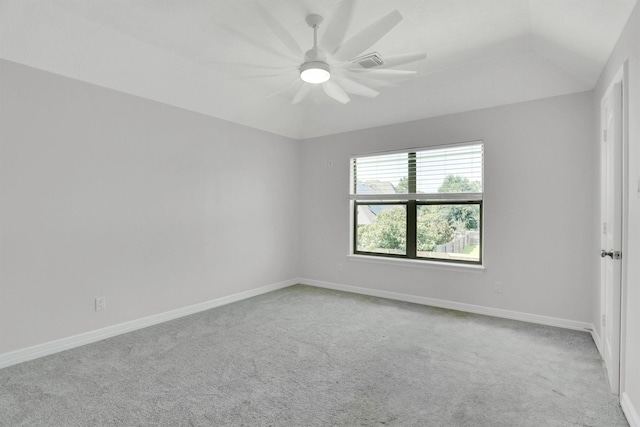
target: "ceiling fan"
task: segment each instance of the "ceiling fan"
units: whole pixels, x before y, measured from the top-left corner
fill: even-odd
[[[395,69],[394,67],[426,59],[426,53],[413,53],[383,57],[376,52],[362,54],[394,28],[403,19],[398,11],[394,10],[366,27],[348,39],[344,40],[351,18],[354,0],[344,0],[339,5],[323,33],[322,40],[318,44],[318,31],[324,18],[317,14],[311,14],[306,17],[306,24],[313,29],[313,47],[305,52],[288,30],[259,3],[254,3],[267,25],[288,51],[285,55],[259,41],[251,40],[244,36],[243,38],[256,46],[275,54],[289,62],[288,66],[274,67],[246,64],[236,64],[254,68],[280,68],[291,72],[293,68],[299,72],[299,79],[295,78],[288,86],[270,95],[272,96],[291,90],[294,85],[298,85],[292,100],[293,105],[299,103],[316,87],[320,86],[329,97],[344,104],[350,101],[350,95],[355,95],[373,98],[381,93],[371,87],[394,86],[395,82],[415,75],[416,71]]]

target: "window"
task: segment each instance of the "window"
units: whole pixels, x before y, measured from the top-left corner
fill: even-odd
[[[482,264],[483,164],[483,144],[478,142],[351,157],[351,199],[353,211],[353,253],[367,255],[476,264]]]

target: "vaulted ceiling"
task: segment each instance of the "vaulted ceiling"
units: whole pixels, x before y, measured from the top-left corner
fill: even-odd
[[[380,53],[383,58],[401,53],[426,52],[426,60],[397,67],[418,72],[414,77],[390,85],[374,84],[381,95],[371,98],[354,95],[348,104],[337,103],[316,86],[300,104],[291,102],[300,84],[297,67],[279,70],[290,53],[254,2],[242,0],[28,0],[0,0],[0,58],[274,133],[299,139],[577,92],[591,90],[637,0],[355,0],[345,39],[397,8],[404,20],[367,50]],[[313,35],[304,18],[312,12],[326,17],[318,33],[329,26],[344,0],[263,0],[258,3],[290,33],[303,52],[313,46]],[[261,69],[232,64],[256,64],[271,68]]]

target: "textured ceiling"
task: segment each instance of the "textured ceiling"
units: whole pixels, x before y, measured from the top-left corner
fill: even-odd
[[[266,24],[253,2],[241,0],[0,0],[0,58],[260,129],[300,139],[588,90],[592,89],[637,0],[364,0],[356,1],[346,38],[396,8],[405,19],[367,51],[378,51],[383,57],[401,53],[426,52],[428,60],[399,67],[418,71],[417,76],[393,86],[380,88],[381,95],[373,99],[356,96],[345,106],[329,98],[317,88],[299,104],[290,103],[299,83],[296,69],[274,77],[270,72],[229,65],[238,62],[280,67],[289,52]],[[264,0],[259,3],[283,24],[305,51],[312,46],[312,33],[303,19],[310,13],[322,14],[329,24],[339,0]],[[288,90],[269,96],[287,86]]]

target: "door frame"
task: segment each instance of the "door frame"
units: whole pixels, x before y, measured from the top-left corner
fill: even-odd
[[[625,384],[626,350],[627,314],[627,257],[623,255],[628,254],[628,229],[629,195],[630,184],[629,179],[629,93],[628,89],[629,85],[628,58],[624,62],[617,75],[622,83],[622,195],[622,249],[623,253],[621,279],[621,294],[620,355],[620,366],[619,397],[621,397],[626,390]]]

